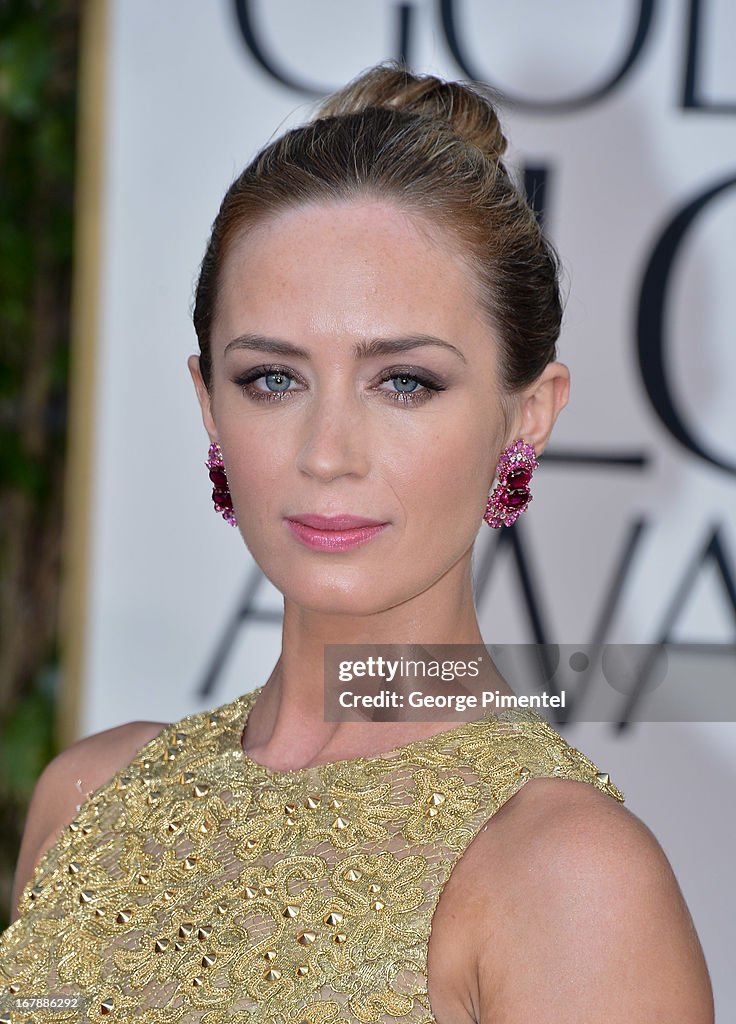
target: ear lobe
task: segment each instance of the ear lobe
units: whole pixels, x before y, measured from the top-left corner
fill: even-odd
[[[194,385],[201,412],[203,423],[211,441],[218,442],[218,434],[212,410],[211,396],[203,380],[200,367],[200,358],[196,355],[192,355],[188,358],[187,363]]]

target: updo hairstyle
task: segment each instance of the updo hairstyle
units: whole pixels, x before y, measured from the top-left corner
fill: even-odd
[[[418,212],[454,236],[476,279],[478,299],[499,343],[498,364],[502,395],[511,396],[533,382],[555,356],[562,311],[558,280],[560,263],[553,248],[543,236],[533,212],[508,175],[503,159],[507,144],[488,90],[474,84],[444,81],[430,74],[416,75],[397,62],[385,62],[367,70],[326,100],[309,123],[291,130],[263,148],[227,190],[211,231],[196,290],[193,320],[199,343],[201,372],[207,388],[211,389],[210,339],[223,263],[233,241],[267,218],[304,203],[377,197],[393,202],[408,212]]]

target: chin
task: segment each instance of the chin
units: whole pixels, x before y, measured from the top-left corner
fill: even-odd
[[[269,571],[262,565],[264,573],[276,589],[280,591],[286,601],[306,611],[327,615],[366,616],[379,613],[406,599],[407,595],[389,590],[384,574],[378,575],[355,568],[343,575],[334,570],[319,572],[306,570],[302,573],[291,570]]]

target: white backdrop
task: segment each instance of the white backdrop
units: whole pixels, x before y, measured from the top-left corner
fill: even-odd
[[[512,531],[479,531],[476,560],[479,614],[487,643],[711,643],[692,675],[693,687],[711,672],[733,675],[736,634],[736,440],[733,282],[736,278],[736,73],[730,41],[736,37],[736,6],[726,0],[649,0],[590,4],[584,0],[498,0],[311,0],[107,0],[105,53],[97,86],[103,112],[102,189],[97,217],[99,257],[81,288],[98,296],[94,372],[77,364],[78,400],[87,403],[93,427],[84,440],[89,467],[84,599],[71,622],[69,644],[81,650],[80,668],[64,678],[68,704],[76,709],[67,740],[134,718],[166,720],[221,703],[265,681],[279,652],[280,598],[252,563],[240,537],[213,513],[204,461],[208,447],[185,362],[197,344],[189,317],[193,286],[211,222],[228,183],[272,135],[307,118],[318,98],[379,59],[402,54],[418,70],[487,80],[517,101],[504,112],[518,178],[535,184],[546,229],[562,253],[569,295],[559,357],[572,369],[572,394],[534,481],[534,503]],[[733,722],[634,723],[622,733],[605,724],[572,722],[565,734],[606,769],[662,843],[678,875],[706,950],[722,1020],[736,1009],[736,983],[726,949],[736,941],[736,899],[730,875],[736,844],[733,797],[736,768]],[[524,588],[518,558],[529,570]]]

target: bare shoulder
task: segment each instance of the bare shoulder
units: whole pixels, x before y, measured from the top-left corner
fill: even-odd
[[[168,723],[145,721],[133,721],[85,737],[70,745],[48,763],[37,780],[28,810],[17,862],[11,900],[11,923],[17,916],[18,900],[41,857],[56,840],[67,824],[73,820],[85,796],[101,787],[130,762],[143,747],[166,727]]]
[[[687,907],[666,855],[649,829],[623,805],[586,783],[557,779],[533,779],[501,808],[465,853],[463,885],[470,911],[472,933],[479,937],[469,981],[469,996],[481,1024],[519,1024],[535,1019],[568,1024],[640,1024],[679,1019],[695,1024],[712,1024],[714,1012],[711,988],[704,957]]]

